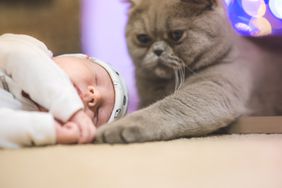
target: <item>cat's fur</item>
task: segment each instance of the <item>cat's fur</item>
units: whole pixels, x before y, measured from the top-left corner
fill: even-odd
[[[250,115],[272,115],[281,114],[282,110],[281,96],[282,88],[281,84],[282,78],[282,61],[278,51],[270,51],[274,48],[261,47],[253,41],[234,35],[229,25],[220,2],[213,0],[131,0],[132,6],[130,11],[126,34],[128,47],[131,56],[136,67],[136,77],[140,100],[140,107],[146,107],[118,121],[104,126],[98,130],[97,137],[98,142],[119,143],[125,143],[172,139],[182,137],[200,136],[208,134],[227,126],[241,116]],[[279,48],[280,52],[282,48],[280,44]]]

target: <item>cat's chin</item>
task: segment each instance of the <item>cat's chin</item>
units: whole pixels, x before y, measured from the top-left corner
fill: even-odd
[[[173,74],[174,75],[172,70],[168,68],[160,67],[159,66],[154,69],[154,74],[158,77],[164,79],[169,79],[173,78]]]

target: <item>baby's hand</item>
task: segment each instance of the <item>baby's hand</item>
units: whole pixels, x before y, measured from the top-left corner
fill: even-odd
[[[79,142],[80,135],[80,131],[77,125],[78,124],[76,124],[72,122],[68,122],[63,125],[59,123],[56,120],[55,124],[56,132],[56,136],[57,144],[75,144]]]
[[[78,126],[80,134],[79,137],[78,142],[79,144],[90,143],[94,141],[95,136],[96,132],[96,128],[93,123],[91,119],[86,114],[83,110],[80,110],[73,115],[69,121],[71,124],[71,122],[76,124]]]

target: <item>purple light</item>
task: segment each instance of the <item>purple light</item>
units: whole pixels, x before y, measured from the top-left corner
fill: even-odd
[[[251,31],[251,35],[254,36],[261,36],[268,35],[272,33],[272,27],[270,23],[267,19],[263,17],[258,17],[260,18],[253,18],[251,19],[249,24],[251,28],[255,28]]]
[[[248,25],[244,23],[239,22],[235,24],[235,28],[241,31],[242,31],[250,33],[252,32],[252,28]]]
[[[242,6],[245,12],[250,16],[255,17],[259,17],[264,16],[264,15],[266,11],[266,6],[263,0],[242,0]]]
[[[236,31],[242,35],[262,36],[263,35],[282,35],[282,0],[225,0],[225,4],[227,4],[227,8],[228,14],[232,24]]]
[[[226,5],[229,6],[229,4],[233,1],[231,0],[224,0]]]
[[[130,100],[129,103],[129,112],[135,110],[137,105],[138,99],[135,88],[134,69],[130,59],[128,56],[127,51],[125,39],[125,28],[127,17],[127,5],[119,1],[86,0],[82,0],[82,26],[81,24],[82,29],[81,36],[82,34],[82,44],[83,52],[89,55],[93,56],[106,62],[112,65],[123,77],[126,82],[128,87]]]

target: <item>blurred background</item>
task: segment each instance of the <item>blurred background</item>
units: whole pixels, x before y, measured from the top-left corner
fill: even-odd
[[[225,0],[225,2],[228,12],[229,17],[232,23],[233,27],[239,34],[244,35],[258,36],[269,35],[277,35],[282,34],[282,0]]]
[[[82,52],[107,62],[122,74],[128,86],[130,95],[129,112],[135,111],[138,101],[134,83],[134,70],[131,62],[128,56],[125,41],[125,26],[127,18],[127,14],[128,4],[121,0],[22,0],[0,0],[0,34],[9,32],[14,33],[22,33],[31,35],[43,41],[55,54]],[[267,35],[277,35],[282,34],[282,0],[225,0],[226,8],[233,27],[240,35],[260,36]]]

